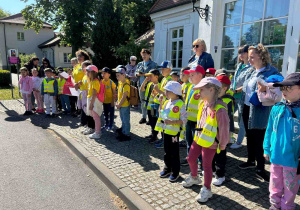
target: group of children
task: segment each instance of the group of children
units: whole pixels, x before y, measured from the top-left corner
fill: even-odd
[[[220,71],[211,68],[206,70],[200,65],[182,68],[180,74],[172,72],[172,65],[170,61],[164,61],[160,67],[160,71],[156,68],[145,74],[145,79],[139,90],[145,92],[144,106],[147,107],[148,124],[151,128],[151,134],[145,138],[151,143],[155,143],[156,147],[163,147],[165,152],[164,157],[165,166],[161,172],[160,177],[169,177],[170,182],[176,182],[179,177],[180,167],[184,165],[189,165],[191,172],[183,182],[183,187],[189,187],[202,182],[198,174],[198,165],[200,165],[204,179],[204,184],[197,198],[197,202],[205,202],[212,197],[211,184],[220,185],[225,181],[226,147],[230,142],[234,127],[233,123],[234,103],[233,93],[230,89],[231,82],[228,76]],[[268,127],[266,132],[264,144],[265,158],[271,161],[270,200],[273,210],[284,206],[291,210],[294,206],[294,200],[299,188],[299,170],[300,142],[299,126],[300,102],[300,73],[293,73],[281,82],[276,82],[271,85],[280,87],[285,101],[274,106],[271,113]],[[119,141],[125,141],[130,140],[130,93],[131,87],[129,81],[126,77],[126,68],[121,65],[115,69],[118,86],[110,79],[112,70],[106,67],[100,71],[88,61],[84,61],[80,66],[85,75],[75,88],[80,90],[78,102],[86,116],[93,119],[94,125],[87,124],[82,133],[87,134],[93,139],[100,139],[102,130],[112,130],[114,123],[114,116],[115,106],[119,111],[122,125],[117,131]],[[46,78],[38,79],[36,69],[32,69],[32,78],[28,76],[28,71],[24,66],[21,70],[20,86],[26,109],[25,115],[30,114],[32,106],[30,99],[32,91],[37,101],[38,113],[44,112],[44,103],[46,107],[46,116],[50,116],[50,106],[52,106],[52,115],[56,115],[56,101],[59,96],[65,114],[70,113],[70,103],[68,99],[69,87],[73,87],[71,76],[66,77],[61,68],[58,72],[59,78],[55,78],[52,69],[45,69]],[[180,138],[186,141],[187,151],[187,157],[180,163],[179,152]],[[101,126],[100,117],[104,109],[105,125]],[[98,76],[98,72],[102,72],[102,81]],[[163,138],[158,139],[159,132]]]

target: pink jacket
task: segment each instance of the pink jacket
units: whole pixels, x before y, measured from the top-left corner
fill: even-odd
[[[33,85],[32,78],[28,76],[24,77],[20,76],[19,85],[20,83],[20,90],[27,91],[31,93],[33,88]]]
[[[264,106],[272,106],[281,101],[282,99],[282,93],[279,88],[280,87],[273,87],[273,83],[268,83],[268,85],[266,89],[266,92],[262,92],[258,90],[257,92],[259,100],[262,104]]]

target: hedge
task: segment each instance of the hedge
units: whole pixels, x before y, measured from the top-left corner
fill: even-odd
[[[7,86],[9,86],[10,82],[10,71],[6,70],[0,70],[0,87]]]

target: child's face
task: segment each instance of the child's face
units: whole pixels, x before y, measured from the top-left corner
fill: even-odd
[[[189,75],[185,74],[182,72],[181,73],[180,77],[181,81],[186,82],[190,81],[189,80]]]
[[[204,86],[205,87],[201,87],[200,90],[200,96],[203,100],[207,100],[214,92],[213,93],[214,89],[215,88],[210,87],[212,88],[208,88]]]
[[[195,85],[199,83],[203,77],[203,75],[202,74],[197,72],[194,72],[190,74],[190,78],[189,78],[191,83]]]
[[[227,90],[227,87],[222,85],[222,86],[219,96],[220,97],[226,94]]]
[[[84,73],[85,71],[86,73],[86,68],[87,66],[86,65],[82,65],[81,67]]]
[[[166,92],[166,96],[167,98],[172,100],[177,98],[177,95],[170,91],[166,90],[165,94]]]
[[[102,72],[102,75],[103,79],[109,79],[110,78],[110,74],[106,72]]]
[[[74,67],[78,64],[74,61],[71,61],[72,68],[73,67]]]
[[[282,92],[284,99],[285,99],[289,102],[291,103],[292,102],[298,101],[300,98],[300,87],[299,85],[295,85],[293,86],[284,86],[280,88]]]
[[[52,74],[51,72],[47,71],[46,70],[45,74],[47,78],[51,78]]]
[[[150,75],[149,78],[150,76],[150,81],[154,83],[156,83],[158,80],[158,76],[156,75]]]
[[[209,73],[207,73],[206,72],[205,77],[214,77],[214,75]]]
[[[161,68],[162,75],[165,77],[169,75],[171,71],[171,69],[169,68]]]
[[[36,70],[32,71],[32,73],[33,77],[37,77],[38,76],[38,72]]]
[[[172,77],[172,80],[178,82],[179,78],[179,76],[175,75],[170,76]]]
[[[124,81],[125,79],[125,74],[117,73],[116,72],[116,77],[118,81]]]
[[[27,75],[27,71],[22,70],[21,72],[21,76],[24,77],[28,76]]]

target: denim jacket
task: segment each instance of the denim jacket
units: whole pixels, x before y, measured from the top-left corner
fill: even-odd
[[[266,129],[268,122],[269,115],[272,108],[272,106],[255,106],[250,103],[249,123],[248,128],[251,129]],[[268,64],[265,69],[257,74],[255,68],[253,67],[249,68],[247,71],[245,82],[243,84],[243,88],[242,97],[241,99],[244,103],[246,92],[247,86],[250,80],[254,77],[255,81],[251,87],[250,86],[251,92],[252,95],[256,89],[257,91],[257,80],[258,78],[262,78],[264,80],[270,76],[273,75],[281,75],[276,68]]]
[[[214,62],[212,58],[211,54],[204,52],[203,52],[201,56],[200,56],[198,61],[198,65],[201,65],[205,70],[209,68],[214,68]],[[188,62],[189,64],[193,62],[195,60],[195,56],[197,55],[193,55]]]
[[[243,68],[240,67],[244,64],[243,63],[239,63],[237,67],[236,71],[233,77],[232,78],[231,85],[231,89],[235,90],[236,89],[243,86],[243,84],[245,80],[246,75],[245,74],[247,70],[248,69],[252,66],[249,63]]]
[[[136,69],[135,74],[138,78],[138,86],[141,86],[145,78],[145,76],[141,76],[139,77],[136,75],[140,72],[147,73],[152,69],[153,69],[157,68],[157,64],[154,61],[150,60],[149,61],[148,65],[147,63],[147,68],[145,68],[144,61],[138,63]]]

